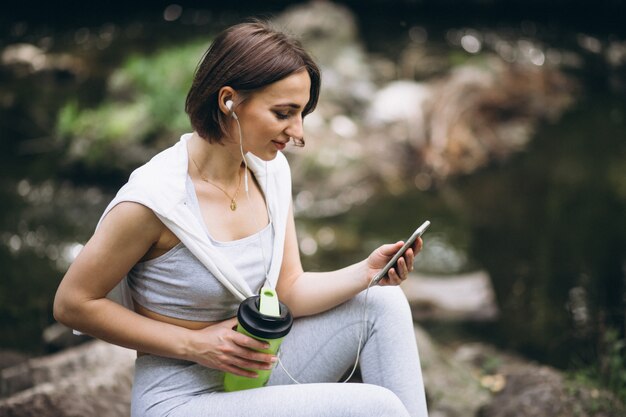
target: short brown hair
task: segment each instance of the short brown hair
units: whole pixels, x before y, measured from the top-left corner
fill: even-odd
[[[283,33],[273,29],[266,23],[258,21],[234,25],[219,34],[205,53],[195,72],[193,82],[186,99],[185,110],[189,116],[193,129],[202,137],[212,142],[220,142],[227,133],[224,117],[218,106],[218,94],[221,87],[228,86],[243,93],[256,90],[280,80],[300,70],[306,69],[311,79],[310,98],[303,111],[303,116],[312,112],[316,107],[319,95],[321,79],[320,71],[311,57],[303,48],[299,42]]]

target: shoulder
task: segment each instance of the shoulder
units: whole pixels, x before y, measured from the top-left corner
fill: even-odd
[[[99,231],[107,233],[113,233],[121,235],[140,236],[144,236],[149,239],[157,239],[163,231],[165,227],[155,214],[151,209],[142,204],[130,201],[122,201],[111,208],[102,219],[98,228]]]
[[[142,204],[160,215],[166,214],[175,206],[186,198],[186,189],[187,167],[186,152],[180,142],[175,145],[157,154],[148,162],[132,172],[127,183],[120,189],[105,213],[112,207],[123,201],[130,201]]]
[[[187,161],[181,142],[179,142],[174,145],[161,151],[152,157],[150,160],[133,171],[130,176],[129,181],[139,181],[145,183],[141,185],[148,185],[155,182],[154,179],[165,179],[171,176],[178,177],[186,173]]]
[[[107,217],[110,216],[118,217],[124,219],[140,220],[149,221],[152,219],[158,219],[152,210],[148,207],[140,203],[131,201],[121,201],[109,210]]]

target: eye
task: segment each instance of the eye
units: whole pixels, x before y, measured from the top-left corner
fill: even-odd
[[[276,111],[277,112],[274,112],[277,118],[277,119],[281,120],[285,120],[289,118],[290,117],[290,113],[284,113]]]

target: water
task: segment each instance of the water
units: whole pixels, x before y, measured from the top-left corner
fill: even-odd
[[[547,126],[540,130],[527,152],[503,167],[482,172],[464,181],[459,190],[469,212],[472,238],[471,252],[474,259],[488,270],[491,275],[503,316],[498,337],[501,343],[525,352],[530,356],[565,367],[572,360],[593,361],[598,353],[595,343],[603,325],[624,329],[624,271],[626,256],[626,207],[623,192],[624,148],[623,123],[607,121],[604,115],[622,106],[620,101],[594,97],[581,103],[556,126]]]
[[[502,316],[494,326],[464,326],[476,334],[533,358],[562,367],[596,363],[607,348],[600,342],[608,328],[614,328],[624,336],[626,315],[626,94],[625,64],[614,68],[602,58],[608,50],[606,39],[623,40],[623,33],[609,20],[588,20],[581,15],[560,25],[550,18],[539,21],[512,18],[509,13],[480,17],[475,14],[462,18],[457,14],[437,23],[427,17],[408,13],[398,19],[401,23],[392,37],[397,40],[413,35],[410,28],[418,28],[418,38],[424,38],[440,52],[446,48],[441,42],[453,27],[472,28],[486,40],[490,33],[506,33],[521,41],[531,39],[539,44],[576,53],[581,61],[566,71],[581,84],[574,105],[559,121],[540,124],[528,148],[520,154],[467,176],[453,179],[432,193],[405,196],[381,206],[394,213],[406,206],[406,213],[395,218],[411,218],[412,213],[434,213],[432,232],[442,230],[455,247],[466,254],[467,268],[484,267],[491,276]],[[368,43],[376,52],[393,51],[394,44],[374,29],[367,32]],[[372,218],[386,215],[373,212],[362,224],[369,225],[378,223]],[[362,26],[376,28],[378,20],[372,19]],[[390,236],[402,238],[395,230]]]
[[[485,268],[492,278],[502,315],[500,322],[475,329],[474,335],[558,366],[593,362],[598,354],[598,341],[606,327],[624,330],[626,247],[626,114],[625,81],[592,50],[596,45],[570,27],[508,21],[474,26],[479,34],[489,30],[506,31],[519,39],[532,37],[553,46],[577,51],[583,64],[569,71],[583,85],[575,105],[557,121],[540,125],[524,151],[468,175],[455,177],[427,191],[414,190],[400,195],[381,195],[347,213],[322,219],[301,218],[298,226],[302,236],[310,235],[309,254],[303,257],[306,268],[328,270],[361,259],[379,243],[403,238],[427,217],[433,224],[425,237],[428,243],[417,265],[422,272],[445,274]],[[3,43],[25,40],[38,44],[52,43],[51,50],[70,49],[92,69],[93,78],[81,79],[80,74],[59,70],[30,74],[0,67],[0,160],[0,263],[3,267],[0,283],[0,348],[16,348],[38,353],[43,350],[40,337],[42,329],[53,321],[51,314],[52,296],[65,269],[89,236],[102,209],[126,176],[118,170],[95,170],[68,160],[66,144],[54,137],[57,110],[69,99],[77,95],[85,105],[96,106],[105,91],[104,77],[131,52],[157,51],[160,46],[191,39],[204,30],[192,25],[168,33],[168,27],[148,20],[147,24],[121,23],[110,26],[97,25],[87,31],[55,29],[20,33],[19,26],[4,35]],[[360,15],[366,44],[371,52],[394,55],[410,37],[427,41],[434,55],[445,56],[451,53],[445,34],[462,24],[406,13],[402,18],[389,11],[389,19],[375,19],[369,14]],[[622,34],[597,33],[605,49],[609,39],[624,40]],[[236,20],[237,14],[225,14],[222,21]],[[87,49],[80,39],[91,39]]]

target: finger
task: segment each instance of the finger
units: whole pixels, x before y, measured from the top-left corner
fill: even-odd
[[[224,366],[234,366],[241,368],[256,370],[267,370],[272,368],[277,359],[274,355],[259,352],[245,348],[238,347],[237,345],[231,344],[220,349],[221,353],[215,357],[218,369]]]
[[[405,253],[403,258],[408,272],[412,271],[415,258],[415,255],[412,248],[409,248]]]
[[[273,363],[269,363],[247,360],[240,358],[234,358],[231,362],[231,364],[238,367],[243,369],[254,370],[269,370],[273,368]]]
[[[277,360],[275,356],[241,348],[233,352],[227,361],[229,363],[242,368],[264,370],[271,369]]]
[[[413,247],[414,254],[416,254],[420,252],[423,246],[423,241],[421,237],[419,237],[414,244]]]
[[[242,363],[237,363],[238,366],[245,367],[251,367],[255,369],[269,369],[273,363],[277,360],[274,354],[258,351],[266,351],[271,347],[269,343],[259,340],[233,330],[229,338],[232,344],[225,346],[222,350],[223,353],[232,357],[254,362]]]
[[[386,244],[379,247],[379,250],[380,254],[386,257],[391,257],[403,246],[404,242],[400,241],[397,242],[393,244]]]
[[[223,371],[231,373],[236,375],[241,376],[252,378],[257,378],[258,376],[257,372],[247,370],[233,365],[225,365],[219,368],[219,369]]]
[[[391,285],[397,285],[401,284],[402,280],[397,266],[395,269],[394,267],[394,272],[392,276],[390,277],[391,279],[390,281]],[[401,257],[400,262],[402,259]]]
[[[241,347],[252,349],[261,350],[269,349],[270,346],[269,343],[261,341],[245,335],[237,332],[237,334],[233,336],[233,342],[237,345]]]
[[[218,363],[225,365],[234,365],[241,368],[258,369],[270,369],[277,360],[275,356],[271,354],[260,352],[246,348],[240,347],[235,344],[230,344],[220,349],[220,354],[216,358]]]
[[[252,361],[266,365],[271,365],[278,360],[277,359],[276,356],[270,353],[265,353],[245,348],[236,348],[231,353],[232,355],[245,360]]]
[[[397,263],[398,265],[397,269],[399,278],[403,281],[404,280],[408,277],[408,267],[405,258],[400,258]]]
[[[388,276],[385,285],[399,285],[401,282],[401,280],[396,269],[397,268],[391,268],[388,273]]]

